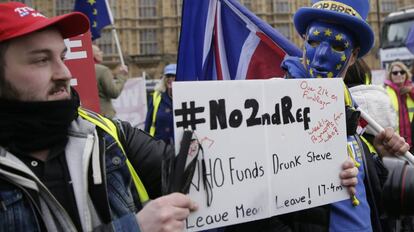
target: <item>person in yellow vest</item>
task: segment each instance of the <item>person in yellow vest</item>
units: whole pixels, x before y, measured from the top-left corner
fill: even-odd
[[[413,121],[414,107],[414,91],[413,84],[411,78],[412,75],[409,70],[405,64],[399,61],[395,61],[389,65],[388,72],[386,79],[384,82],[387,92],[396,111],[398,116],[397,127],[397,131],[406,141],[410,145],[411,151],[413,146],[413,133],[411,129],[411,122]]]
[[[74,89],[70,88],[71,73],[64,62],[67,50],[64,39],[85,33],[89,30],[88,18],[79,11],[51,18],[46,17],[34,9],[20,2],[0,2],[0,232],[45,231],[138,231],[142,232],[163,231],[183,231],[187,216],[198,207],[189,197],[181,193],[173,193],[163,196],[163,166],[166,157],[174,156],[174,151],[162,141],[158,141],[126,122],[114,121],[80,107],[79,97]]]
[[[117,98],[121,93],[125,84],[128,78],[128,67],[125,65],[119,65],[116,69],[114,73],[106,66],[102,64],[103,58],[103,53],[97,45],[92,45],[93,55],[94,55],[96,78],[97,84],[100,103],[100,110],[101,114],[109,118],[113,118],[116,116],[116,112],[112,104],[111,100]]]
[[[157,139],[160,139],[164,141],[168,144],[174,144],[174,134],[172,98],[172,82],[175,81],[176,75],[176,64],[168,64],[164,69],[164,74],[160,82],[156,86],[153,94],[149,102],[148,106],[148,110],[145,123],[145,131]]]

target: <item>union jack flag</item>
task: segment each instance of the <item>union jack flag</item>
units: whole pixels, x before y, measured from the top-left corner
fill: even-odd
[[[263,79],[274,77],[282,77],[285,72],[279,67],[285,55],[301,56],[301,50],[268,24],[259,18],[235,0],[184,0],[183,5],[181,32],[178,55],[177,81],[196,80],[218,80]]]

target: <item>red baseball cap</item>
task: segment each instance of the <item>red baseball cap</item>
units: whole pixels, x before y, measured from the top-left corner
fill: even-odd
[[[50,18],[46,17],[34,9],[20,2],[9,2],[5,3],[0,3],[0,42],[22,36],[52,26],[59,30],[63,38],[69,38],[87,32],[89,28],[89,20],[85,15],[79,12],[74,12]]]

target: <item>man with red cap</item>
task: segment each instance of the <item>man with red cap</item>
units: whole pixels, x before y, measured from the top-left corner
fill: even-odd
[[[48,18],[30,7],[18,2],[0,3],[0,231],[176,231],[184,229],[184,220],[196,206],[185,194],[177,193],[161,196],[161,173],[164,157],[174,154],[170,147],[123,122],[114,122],[94,113],[81,108],[78,95],[69,85],[72,76],[64,62],[67,49],[63,39],[84,33],[89,29],[88,19],[83,14],[75,12],[52,18]]]

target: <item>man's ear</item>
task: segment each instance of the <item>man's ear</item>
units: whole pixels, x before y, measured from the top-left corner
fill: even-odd
[[[358,58],[358,56],[360,49],[359,47],[355,47],[357,48],[353,49],[350,60],[349,61],[349,66],[353,65],[356,61]]]

